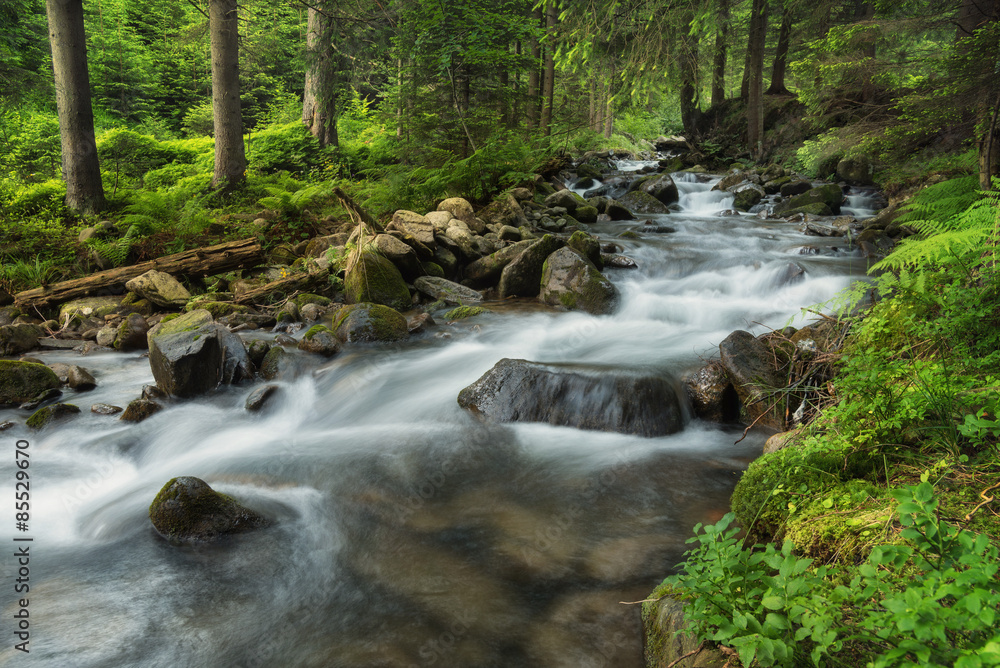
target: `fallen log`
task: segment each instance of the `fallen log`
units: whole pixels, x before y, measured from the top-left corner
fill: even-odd
[[[232,301],[239,304],[260,303],[258,299],[272,295],[276,297],[285,297],[296,291],[303,291],[327,282],[329,278],[329,273],[326,269],[307,273],[298,273],[263,285],[243,293]]]
[[[174,275],[195,276],[206,276],[225,272],[240,268],[248,268],[264,262],[263,250],[255,237],[208,247],[189,250],[130,266],[100,272],[84,277],[24,291],[15,294],[15,303],[21,307],[43,307],[87,296],[106,289],[124,285],[128,281],[152,269]]]

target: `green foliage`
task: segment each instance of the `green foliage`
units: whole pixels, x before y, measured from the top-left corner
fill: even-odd
[[[9,216],[59,215],[66,212],[64,201],[66,193],[66,188],[63,181],[56,179],[51,179],[46,181],[20,188],[12,198],[4,213]]]
[[[860,655],[871,659],[868,665],[877,668],[931,666],[1000,666],[1000,636],[994,624],[1000,597],[998,551],[986,535],[977,535],[944,522],[937,514],[938,506],[931,484],[927,482],[892,490],[905,543],[875,547],[859,566],[837,564],[816,567],[811,559],[796,556],[790,540],[779,549],[772,545],[744,548],[730,513],[714,526],[696,527],[696,536],[679,573],[666,579],[665,584],[689,601],[684,614],[694,635],[735,648],[744,666],[860,665]]]
[[[214,132],[214,125],[213,110],[211,101],[209,100],[197,104],[188,109],[183,116],[182,127],[185,133],[189,135],[200,136],[212,136]]]
[[[295,218],[301,216],[302,212],[326,189],[326,185],[305,186],[301,183],[296,181],[286,172],[278,174],[280,181],[278,186],[264,186],[271,195],[258,200],[260,204],[279,213],[286,218]]]
[[[27,183],[37,183],[60,176],[61,147],[58,121],[54,113],[36,112],[29,109],[9,110],[0,112],[0,165],[14,172]]]
[[[37,256],[28,259],[20,258],[6,258],[0,261],[0,286],[5,287],[10,293],[39,287],[51,283],[60,279],[62,274],[55,261],[41,258]]]
[[[138,240],[140,227],[136,224],[132,224],[123,236],[112,240],[103,239],[97,236],[91,237],[84,244],[91,249],[102,259],[103,263],[111,267],[117,267],[125,264],[133,247]]]
[[[321,155],[320,145],[300,121],[293,121],[284,125],[274,126],[252,135],[247,147],[248,167],[257,174],[268,174],[285,171],[300,175],[307,175]]]

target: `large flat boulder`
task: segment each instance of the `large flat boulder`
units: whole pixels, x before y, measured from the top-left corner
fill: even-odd
[[[179,281],[169,274],[155,270],[151,270],[126,282],[126,289],[158,306],[169,308],[183,308],[191,297],[190,293]]]
[[[580,364],[549,364],[504,358],[477,381],[459,392],[458,405],[490,420],[498,422],[542,422],[591,430],[610,431],[652,437],[670,434],[681,430],[683,425],[682,411],[673,380],[665,375],[651,372]]]

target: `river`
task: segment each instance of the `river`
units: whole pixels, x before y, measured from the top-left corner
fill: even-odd
[[[20,425],[2,434],[4,490],[13,488],[14,442],[29,440],[31,482],[30,655],[13,650],[15,562],[4,557],[0,660],[6,665],[106,667],[343,666],[559,667],[642,666],[639,606],[619,603],[643,599],[678,561],[694,524],[719,520],[740,473],[760,451],[768,433],[755,431],[736,445],[743,429],[690,419],[681,433],[654,439],[531,423],[491,427],[460,410],[456,395],[502,358],[609,364],[660,370],[677,379],[717,352],[717,344],[736,328],[759,332],[782,327],[804,307],[827,300],[866,270],[866,262],[837,238],[807,237],[793,224],[742,215],[720,215],[733,197],[708,190],[716,179],[677,174],[682,205],[668,215],[589,226],[604,240],[616,240],[640,268],[607,270],[622,295],[619,310],[610,316],[557,312],[524,302],[493,305],[493,314],[437,326],[401,345],[352,348],[288,381],[261,415],[242,408],[251,385],[226,388],[198,400],[177,401],[142,424],[127,424],[88,412],[95,402],[125,406],[152,378],[147,359],[137,354],[43,351],[32,354],[46,362],[80,363],[97,377],[98,388],[62,398],[84,410],[75,418],[35,433]],[[181,475],[197,476],[275,520],[271,527],[210,546],[174,547],[155,535],[147,508],[164,482]],[[645,221],[676,228],[674,233],[648,233]],[[7,409],[0,417],[23,423],[26,413]],[[12,546],[13,508],[4,533]],[[616,238],[625,230],[638,230],[638,239]],[[805,245],[817,247],[818,254],[799,254]]]

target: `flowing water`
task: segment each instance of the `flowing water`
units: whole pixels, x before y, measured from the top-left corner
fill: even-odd
[[[31,507],[30,656],[12,650],[14,564],[3,558],[3,663],[38,666],[385,666],[530,667],[642,666],[639,606],[618,603],[643,599],[680,558],[693,525],[721,518],[740,471],[760,452],[766,433],[754,433],[734,446],[743,429],[689,420],[682,433],[646,438],[537,424],[484,425],[456,404],[457,394],[505,356],[540,361],[590,362],[660,370],[677,378],[713,354],[731,330],[781,328],[801,307],[825,301],[866,268],[840,239],[804,237],[793,224],[718,213],[731,205],[731,196],[709,190],[711,179],[678,174],[681,202],[675,214],[590,226],[604,240],[615,240],[640,269],[607,271],[621,292],[621,308],[611,317],[557,312],[528,303],[495,305],[494,314],[440,326],[399,346],[353,347],[296,378],[280,382],[281,391],[260,415],[242,409],[251,386],[225,388],[207,397],[175,403],[143,423],[130,426],[86,410],[96,402],[126,405],[152,379],[147,359],[137,354],[36,353],[44,361],[77,363],[94,372],[99,388],[62,399],[82,406],[82,415],[36,433],[19,426],[2,433],[4,489],[13,488],[15,439],[30,441]],[[210,546],[174,547],[157,537],[146,514],[150,502],[167,479],[194,475],[274,519],[273,526]],[[26,414],[11,409],[0,416],[22,422]],[[617,239],[625,230],[636,230],[639,238]]]

